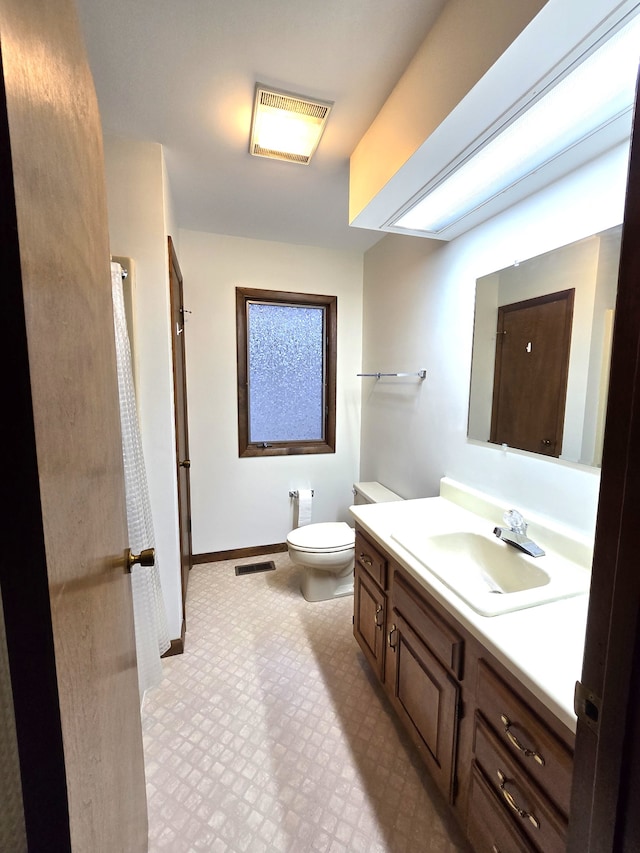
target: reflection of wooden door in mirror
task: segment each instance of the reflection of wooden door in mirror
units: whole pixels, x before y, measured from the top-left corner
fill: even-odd
[[[499,307],[498,314],[491,434],[491,442],[556,457],[561,454],[573,310],[574,290],[572,289]]]

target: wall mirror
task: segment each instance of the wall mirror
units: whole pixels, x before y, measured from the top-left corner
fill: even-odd
[[[468,427],[468,438],[508,446],[590,466],[600,466],[608,384],[610,353],[620,251],[621,225],[477,279]]]

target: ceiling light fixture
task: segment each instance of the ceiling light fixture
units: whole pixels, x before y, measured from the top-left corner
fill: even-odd
[[[326,124],[333,102],[320,101],[267,87],[258,83],[256,87],[249,150],[252,155],[277,159],[304,164],[308,164],[318,145]]]
[[[553,82],[531,106],[525,107],[508,124],[497,128],[485,144],[471,151],[451,170],[437,179],[391,223],[397,228],[438,234],[555,159],[560,155],[609,124],[633,107],[639,54],[640,34],[640,17],[636,17],[565,76]]]

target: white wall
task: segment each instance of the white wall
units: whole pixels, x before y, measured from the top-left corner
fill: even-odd
[[[361,480],[378,480],[407,498],[438,494],[440,477],[447,475],[487,492],[516,507],[552,517],[583,532],[593,533],[599,485],[598,471],[467,440],[466,435],[476,278],[622,222],[628,152],[624,145],[448,244],[418,238],[389,235],[365,254],[363,369],[369,371],[427,369],[427,379],[422,383],[366,380],[363,388]]]
[[[293,525],[293,507],[288,490],[300,488],[314,488],[313,521],[348,520],[347,508],[352,502],[351,488],[358,475],[360,447],[360,372],[362,333],[362,254],[180,230],[180,262],[184,280],[185,307],[189,310],[185,328],[191,470],[193,551],[197,554],[284,542]],[[334,295],[338,296],[337,388],[337,429],[335,454],[256,458],[238,458],[235,293],[236,286]]]
[[[180,637],[182,617],[177,501],[169,299],[167,233],[172,217],[171,202],[164,195],[168,192],[161,145],[106,136],[104,142],[111,253],[133,258],[136,270],[135,341],[138,358],[138,406],[156,542],[156,551],[170,635],[174,639]]]
[[[172,191],[169,180],[163,149],[161,162],[162,168],[163,211],[164,223],[164,234],[171,236],[177,254],[179,255],[179,233],[175,211]]]

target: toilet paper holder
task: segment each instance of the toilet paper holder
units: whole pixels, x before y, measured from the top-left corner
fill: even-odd
[[[296,499],[300,496],[298,490],[290,490],[289,493],[289,497],[292,498]],[[311,490],[311,495],[313,498],[314,494],[314,490]]]

